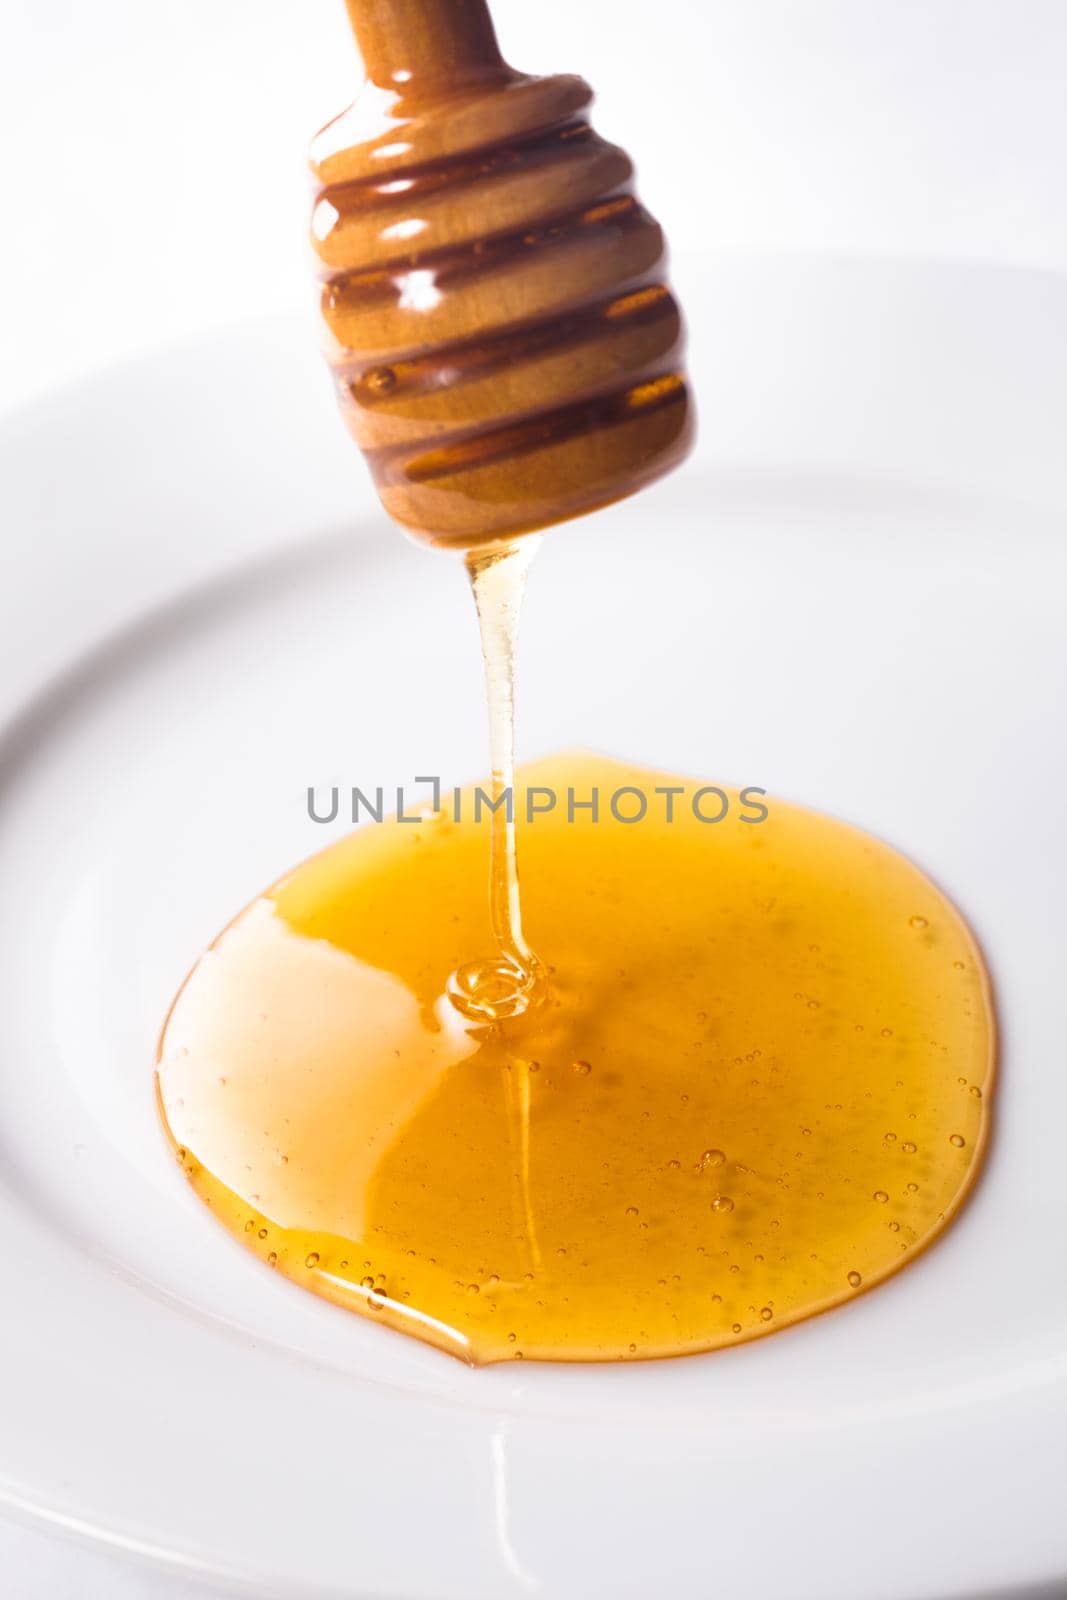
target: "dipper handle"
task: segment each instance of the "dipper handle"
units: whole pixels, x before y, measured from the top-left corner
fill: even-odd
[[[507,70],[497,44],[494,26],[485,0],[346,0],[347,10],[369,81],[380,87],[402,89],[408,94],[418,94],[423,88],[444,83],[451,85],[506,74]]]

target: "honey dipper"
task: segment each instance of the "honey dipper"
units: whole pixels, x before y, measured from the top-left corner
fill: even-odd
[[[633,194],[631,161],[622,150],[599,137],[584,118],[593,93],[580,76],[524,76],[503,62],[485,0],[346,0],[369,82],[353,106],[318,135],[311,158],[318,187],[312,232],[324,279],[322,307],[329,334],[329,355],[346,421],[370,465],[382,502],[393,518],[430,543],[464,549],[556,523],[619,499],[666,473],[684,457],[692,439],[692,408],[682,365],[685,330],[666,280],[663,232]]]

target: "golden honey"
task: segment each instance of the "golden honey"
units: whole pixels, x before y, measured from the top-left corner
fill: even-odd
[[[483,630],[492,773],[488,811],[469,792],[453,812],[365,827],[288,875],[239,916],[197,964],[173,1006],[159,1049],[158,1092],[165,1124],[188,1178],[221,1223],[269,1266],[323,1297],[471,1361],[641,1359],[714,1349],[760,1336],[848,1300],[901,1268],[944,1228],[972,1184],[986,1139],[994,1025],[981,956],[948,900],[903,856],[851,827],[783,803],[588,756],[555,758],[513,781],[513,668],[522,585],[539,529],[622,498],[680,464],[694,431],[681,315],[666,278],[663,232],[634,196],[630,158],[592,131],[582,79],[517,74],[502,59],[484,0],[347,0],[371,81],[358,102],[316,141],[314,235],[330,358],[343,411],[391,515],[429,543],[465,551]]]
[[[540,1000],[522,1015],[487,1025],[466,1019],[444,993],[446,977],[492,941],[484,871],[490,816],[473,821],[474,796],[416,824],[367,825],[290,874],[237,918],[195,968],[175,1004],[160,1047],[158,1088],[166,1123],[188,1177],[220,1222],[268,1265],[327,1298],[477,1363],[511,1359],[636,1359],[718,1348],[763,1335],[849,1299],[900,1269],[946,1226],[975,1177],[987,1131],[994,1031],[987,982],[974,940],[946,897],[902,855],[852,827],[793,806],[581,755],[526,768],[516,794],[525,927],[546,971]],[[581,805],[597,789],[597,816]]]

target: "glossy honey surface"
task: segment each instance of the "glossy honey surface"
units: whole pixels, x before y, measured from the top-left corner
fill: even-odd
[[[503,63],[483,0],[351,0],[349,8],[370,79],[354,106],[318,135],[311,158],[317,191],[311,232],[322,273],[322,311],[342,412],[369,465],[386,510],[429,542],[467,547],[562,521],[630,494],[672,468],[687,454],[693,430],[681,314],[667,282],[663,233],[633,192],[633,166],[625,151],[599,137],[587,119],[592,90],[575,76],[529,77]]]
[[[241,914],[197,965],[175,1003],[160,1046],[158,1088],[166,1125],[188,1178],[220,1223],[269,1266],[333,1301],[478,1363],[521,1358],[636,1359],[712,1349],[763,1335],[853,1297],[905,1265],[945,1227],[976,1175],[988,1126],[994,1027],[983,963],[967,928],[946,898],[902,855],[850,826],[769,798],[721,811],[723,800],[697,783],[590,757],[565,757],[525,770],[518,800],[525,925],[548,971],[543,1002],[521,1017],[486,1027],[466,1021],[443,994],[448,973],[491,941],[485,883],[488,819],[474,823],[472,797],[414,825],[367,825],[293,872]],[[555,807],[525,822],[525,785],[556,794]],[[567,806],[598,790],[598,816]]]

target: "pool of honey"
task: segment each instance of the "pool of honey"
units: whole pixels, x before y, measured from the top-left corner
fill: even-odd
[[[905,857],[853,827],[767,797],[765,819],[728,790],[728,809],[690,781],[583,755],[525,768],[517,797],[526,929],[549,974],[542,1003],[495,1026],[466,1021],[443,994],[448,974],[490,942],[485,884],[487,818],[474,822],[472,796],[414,824],[367,825],[292,872],[236,919],[194,969],[174,1005],[161,1042],[157,1082],[165,1123],[190,1182],[221,1223],[268,1265],[316,1293],[478,1364],[507,1359],[645,1359],[734,1345],[838,1305],[896,1272],[944,1228],[975,1178],[987,1130],[994,1026],[985,974],[975,943],[954,907]],[[555,807],[523,821],[527,788],[555,793]],[[600,810],[567,809],[597,788]]]

